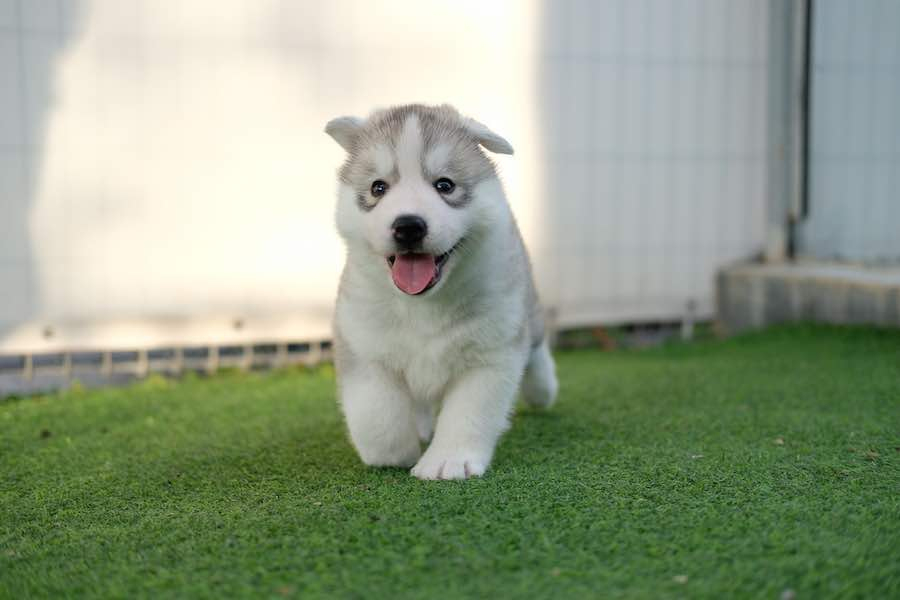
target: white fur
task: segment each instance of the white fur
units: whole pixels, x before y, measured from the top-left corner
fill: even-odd
[[[530,266],[498,178],[490,177],[471,189],[471,201],[464,207],[450,207],[421,175],[423,144],[418,120],[413,116],[406,121],[394,152],[400,178],[374,210],[362,211],[357,204],[356,193],[347,183],[341,183],[336,216],[338,227],[347,244],[348,251],[335,316],[336,351],[341,403],[354,446],[366,465],[412,467],[412,474],[421,479],[457,479],[482,475],[490,465],[496,443],[506,427],[524,373],[523,395],[530,404],[549,407],[555,397],[557,385],[552,360],[545,341],[534,348],[533,341],[541,336],[530,317],[534,308]],[[390,223],[400,214],[420,214],[429,224],[424,248],[435,255],[445,252],[464,237],[464,245],[450,256],[439,282],[422,296],[408,296],[394,286],[385,257],[393,252]],[[429,166],[437,168],[452,146],[437,146],[428,158]],[[430,442],[423,454],[419,442]],[[377,158],[379,170],[386,159]],[[486,127],[479,135],[489,137]]]
[[[330,121],[326,126],[325,131],[343,147],[347,152],[352,151],[354,142],[363,123],[361,119],[354,117],[340,117]]]
[[[492,131],[483,124],[470,118],[465,120],[465,126],[478,140],[480,144],[490,151],[501,154],[507,154],[512,155],[514,151],[510,143],[505,139]]]
[[[430,172],[440,172],[449,159],[452,148],[450,144],[444,143],[436,146],[427,153],[425,159],[425,165]]]
[[[375,177],[382,179],[387,178],[394,166],[394,160],[390,148],[384,144],[379,144],[374,149]]]

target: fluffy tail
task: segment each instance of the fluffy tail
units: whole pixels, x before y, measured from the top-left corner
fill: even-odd
[[[547,343],[546,338],[541,344],[533,348],[523,378],[521,390],[524,401],[532,406],[546,408],[552,405],[555,401],[558,389],[558,383],[555,372],[555,365]]]

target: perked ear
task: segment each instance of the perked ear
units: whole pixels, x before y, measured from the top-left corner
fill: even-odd
[[[466,118],[464,121],[466,129],[473,135],[484,148],[494,153],[512,155],[514,151],[510,143],[505,139],[491,130],[483,124],[471,118]]]
[[[325,131],[331,137],[348,152],[351,152],[362,128],[364,124],[364,120],[357,117],[349,116],[343,116],[331,120],[326,124]]]

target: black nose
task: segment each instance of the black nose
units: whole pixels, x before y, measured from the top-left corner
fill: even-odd
[[[415,215],[401,215],[395,219],[392,225],[392,231],[394,240],[401,246],[407,248],[411,248],[420,242],[427,235],[427,225],[424,219]]]

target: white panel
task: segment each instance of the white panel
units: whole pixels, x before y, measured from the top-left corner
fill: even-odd
[[[618,100],[620,96],[619,75],[619,68],[613,63],[602,62],[593,66],[590,76],[594,86],[593,95],[593,109],[592,130],[586,128],[596,151],[602,155],[607,156],[621,152],[620,140],[618,136],[621,125],[621,118]]]
[[[646,79],[642,70],[635,68],[626,68],[621,81],[621,93],[622,103],[620,107],[621,133],[619,140],[621,153],[630,158],[639,154],[645,148],[645,139],[644,134],[646,111],[645,107],[647,88]],[[569,119],[576,119],[577,115],[570,114]]]
[[[164,10],[153,10],[155,0],[119,0],[115,2],[104,2],[102,6],[84,17],[90,18],[90,35],[105,38],[116,38],[136,41],[139,36],[148,34],[151,38],[158,34],[167,38],[170,43],[180,32],[174,24],[179,22],[184,6],[189,3],[178,2],[167,4]],[[78,17],[70,13],[79,9],[83,12],[89,11],[91,7],[78,4],[77,0],[68,0],[68,6],[64,6],[64,18],[71,21]],[[216,35],[212,26],[219,14],[227,13],[227,11],[210,11],[209,16],[210,27],[207,31],[207,35]],[[167,23],[165,27],[157,29],[156,25],[161,21]]]
[[[583,58],[595,56],[596,50],[594,40],[596,33],[594,29],[595,21],[592,9],[593,0],[570,0],[570,12],[568,16],[570,36],[568,47],[569,51],[573,58]]]
[[[626,1],[620,2],[619,11],[619,21],[621,29],[618,58],[631,65],[645,57],[649,40],[646,34],[646,24],[648,3]],[[552,4],[546,8],[552,11]]]
[[[0,31],[0,147],[20,146],[23,142],[22,121],[22,91],[18,42],[16,34]]]
[[[30,266],[27,262],[18,260],[8,260],[0,258],[0,281],[4,285],[3,309],[0,313],[0,332],[7,327],[17,325],[29,317],[31,309],[30,284]],[[14,293],[8,293],[7,290],[14,290]]]
[[[29,251],[29,241],[25,225],[28,219],[23,160],[19,150],[0,150],[0,196],[3,200],[3,211],[0,220],[0,259],[9,262],[23,262]],[[3,299],[11,299],[21,295],[19,288],[3,285]],[[0,286],[4,283],[0,278]]]
[[[591,45],[590,55],[597,59],[599,64],[610,64],[616,59],[621,44],[622,30],[620,26],[620,21],[623,9],[621,2],[606,1],[602,2],[588,2],[588,10],[579,15],[579,22],[591,31],[590,41]],[[551,14],[555,11],[546,11]]]
[[[900,261],[900,205],[897,174],[900,169],[900,116],[896,108],[900,94],[900,10],[896,2],[877,1],[860,3],[816,0],[813,45],[810,195],[809,214],[801,230],[801,250],[806,255],[819,258],[859,261]]]
[[[567,84],[567,71],[564,67],[565,63],[560,59],[547,58],[541,62],[541,72],[540,76],[543,81],[539,91],[540,101],[543,116],[542,138],[544,146],[542,150],[551,156],[564,152],[567,138],[567,128],[570,122],[566,108]]]
[[[573,0],[559,0],[557,10],[547,11],[541,16],[542,25],[540,33],[543,50],[547,55],[558,58],[568,53],[571,37],[569,33],[569,11],[567,7],[571,4]]]
[[[756,36],[761,25],[758,21],[758,17],[756,5],[763,5],[757,0],[729,0],[731,10],[730,21],[728,25],[729,43],[728,56],[737,63],[745,63],[753,61],[758,51]]]
[[[679,34],[673,39],[672,57],[678,63],[698,63],[702,58],[701,54],[704,41],[703,33],[704,29],[702,0],[685,0],[678,3],[677,26]]]
[[[18,28],[17,4],[17,0],[0,0],[0,28],[5,29],[14,29]]]
[[[593,95],[591,69],[591,65],[575,62],[565,66],[567,78],[566,95],[563,105],[563,109],[565,117],[564,124],[566,141],[562,150],[567,154],[584,157],[592,150]]]
[[[54,36],[24,34],[22,49],[24,70],[22,79],[24,96],[24,118],[22,124],[26,135],[25,144],[38,145],[43,138],[44,128],[47,114],[53,109],[56,101],[55,72],[56,65],[54,59],[60,47],[59,41]]]
[[[3,207],[26,205],[23,161],[20,148],[0,150],[0,197],[3,201]]]
[[[671,68],[655,66],[646,72],[647,81],[640,106],[643,114],[643,129],[641,153],[646,154],[657,160],[662,156],[671,156],[673,150],[672,145],[672,133],[675,116],[674,90],[673,85],[675,75]]]
[[[703,311],[712,310],[713,273],[723,263],[756,255],[762,247],[765,184],[767,77],[764,67],[767,13],[760,3],[695,0],[676,3],[652,0],[641,2],[595,2],[575,18],[579,28],[594,14],[615,15],[619,38],[597,35],[597,51],[583,48],[584,37],[576,33],[578,55],[616,57],[612,64],[599,59],[587,75],[576,69],[574,75],[593,78],[593,102],[587,107],[563,98],[583,91],[568,65],[553,61],[541,80],[564,100],[548,103],[544,134],[551,140],[557,136],[557,123],[591,123],[593,134],[586,154],[596,158],[588,162],[550,159],[547,189],[572,194],[582,177],[576,171],[582,167],[589,179],[604,178],[589,206],[581,205],[576,215],[595,212],[600,218],[573,219],[570,211],[563,222],[547,221],[546,240],[566,239],[557,243],[560,270],[567,273],[558,311],[562,323],[575,324],[599,320],[678,318],[691,300]],[[583,257],[575,251],[578,225],[587,230],[591,260],[584,273],[601,273],[601,278],[579,277],[573,270]],[[556,4],[547,3],[548,20],[555,23]],[[566,110],[563,117],[552,114],[559,106]],[[570,149],[580,150],[581,136]],[[619,47],[607,47],[612,38]]]
[[[677,4],[670,2],[655,2],[647,5],[645,13],[645,36],[647,44],[646,55],[648,62],[655,64],[670,61],[674,40],[677,35],[676,29],[678,21],[674,14],[677,10]]]
[[[19,5],[19,9],[21,12],[21,26],[24,31],[29,32],[54,33],[59,32],[60,28],[60,9],[59,0],[20,0]]]
[[[39,323],[51,323],[62,333],[53,343],[127,344],[126,329],[145,342],[173,339],[174,323],[182,323],[189,338],[245,339],[264,331],[295,339],[326,332],[343,251],[333,229],[334,175],[343,154],[320,130],[328,118],[402,101],[453,102],[514,140],[516,156],[497,158],[534,259],[540,290],[563,324],[678,318],[692,299],[709,316],[714,270],[726,260],[755,255],[761,248],[766,151],[765,3],[748,0],[649,0],[479,1],[306,2],[189,0],[161,5],[153,0],[22,0],[24,33],[3,24],[14,4],[0,0],[0,148],[7,149],[0,174],[19,173],[3,183],[0,208],[15,217],[0,252],[0,288],[21,284],[22,292],[0,320],[31,319],[5,346],[31,344]],[[290,315],[285,328],[248,325],[246,334],[222,333],[235,317]],[[892,107],[883,101],[872,108],[879,116]],[[97,338],[84,323],[130,324],[96,326]]]

